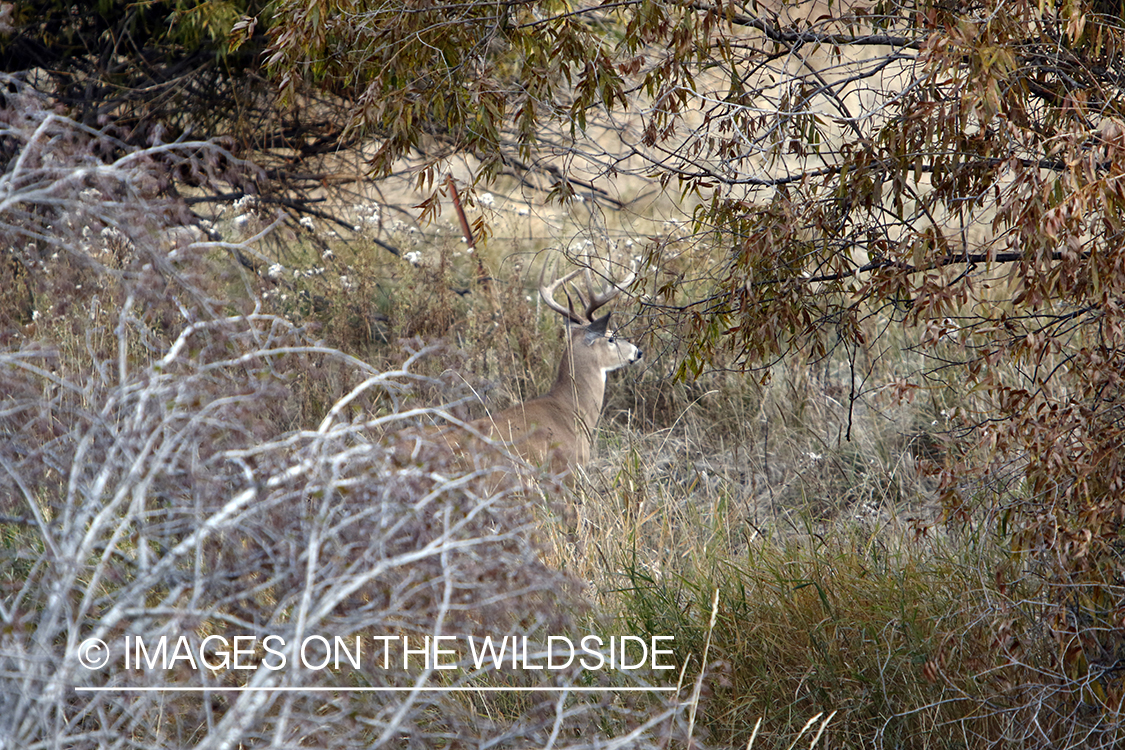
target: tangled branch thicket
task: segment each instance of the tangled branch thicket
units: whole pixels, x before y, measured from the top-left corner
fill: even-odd
[[[534,528],[540,496],[507,463],[477,462],[440,452],[403,461],[378,435],[400,429],[419,411],[408,409],[416,354],[400,370],[383,372],[316,342],[300,327],[260,311],[251,294],[232,300],[221,295],[225,247],[170,231],[191,218],[172,188],[170,172],[188,170],[205,187],[248,170],[210,142],[159,144],[135,150],[46,110],[27,95],[2,110],[0,140],[7,164],[0,186],[0,227],[8,270],[29,292],[30,311],[6,299],[0,383],[0,748],[320,746],[337,748],[449,744],[456,738],[498,746],[647,746],[679,729],[680,712],[648,701],[608,708],[561,691],[518,700],[409,690],[427,685],[516,684],[527,678],[465,663],[452,673],[428,669],[419,658],[406,669],[387,669],[374,638],[520,634],[539,647],[548,633],[568,633],[582,604],[575,581],[544,564]],[[355,385],[317,424],[292,426],[304,386],[331,377]],[[298,651],[311,635],[364,643],[362,662],[310,668],[326,654]],[[80,645],[93,637],[107,644],[108,661],[92,669]],[[170,661],[129,650],[140,636],[150,647],[164,636]],[[543,677],[562,688],[584,678],[568,670]],[[142,692],[134,689],[171,686],[204,692]],[[407,688],[406,692],[363,692],[356,688]],[[360,413],[346,408],[361,397],[368,408]],[[222,692],[239,685],[256,691]]]

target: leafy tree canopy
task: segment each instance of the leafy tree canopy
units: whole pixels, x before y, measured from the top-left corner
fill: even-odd
[[[249,14],[267,17],[267,3],[256,0],[176,0],[137,3],[124,0],[102,0],[89,4],[77,4],[66,0],[18,1],[5,4],[0,35],[0,71],[34,76],[36,84],[79,120],[97,128],[113,123],[130,142],[143,145],[154,127],[173,137],[190,132],[209,137],[232,132],[263,91],[253,92],[256,42],[233,54],[227,39],[238,21]]]

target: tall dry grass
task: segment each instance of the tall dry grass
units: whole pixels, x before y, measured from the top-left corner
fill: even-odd
[[[64,151],[50,204],[5,217],[10,259],[29,260],[4,303],[1,552],[5,560],[0,602],[0,742],[12,747],[156,747],[445,745],[619,747],[700,744],[788,747],[799,738],[832,746],[893,748],[1114,746],[1113,673],[1074,672],[1074,652],[1092,644],[1046,637],[1047,608],[1036,575],[991,504],[998,489],[1018,497],[1020,484],[964,487],[986,513],[946,519],[936,501],[936,470],[964,436],[957,416],[982,409],[943,363],[959,355],[954,337],[923,349],[902,322],[876,313],[864,320],[866,348],[793,359],[747,375],[715,370],[687,383],[672,378],[682,343],[658,316],[651,276],[633,288],[645,306],[619,305],[617,324],[647,352],[643,366],[612,375],[594,461],[563,487],[436,451],[402,462],[382,436],[478,415],[547,390],[561,344],[557,321],[535,299],[539,269],[560,257],[597,257],[620,269],[639,256],[664,263],[690,287],[692,263],[713,264],[717,252],[681,224],[567,208],[523,237],[519,208],[494,207],[497,230],[472,253],[448,226],[421,228],[356,205],[351,232],[282,221],[250,200],[209,217],[222,241],[180,231],[183,205],[158,201],[160,160],[111,163],[95,196],[87,183],[68,181]],[[83,670],[74,649],[83,639],[151,633],[201,639],[227,631],[295,636],[317,626],[340,635],[475,633],[487,622],[540,641],[552,632],[674,636],[678,671],[594,679],[605,687],[661,683],[681,688],[671,702],[652,696],[370,694],[352,688],[417,686],[434,675],[362,669],[253,674],[261,693],[160,696],[75,692],[75,687],[233,686],[244,676],[234,672]],[[470,675],[475,685],[525,687],[529,678],[492,670]],[[33,118],[8,127],[14,142],[37,146]],[[99,135],[58,119],[75,144]],[[332,694],[268,691],[281,687],[338,689]],[[1113,654],[1090,652],[1086,664],[1113,664]],[[566,673],[569,687],[589,685],[590,675]]]

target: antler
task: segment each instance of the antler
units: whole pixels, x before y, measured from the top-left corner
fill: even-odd
[[[589,267],[577,269],[569,274],[548,284],[543,283],[546,271],[545,264],[540,279],[540,293],[547,306],[575,324],[585,325],[593,321],[595,312],[619,295],[636,277],[635,271],[631,271],[626,278],[619,282],[609,280],[606,287],[600,292],[596,293],[593,288],[592,274]],[[583,301],[581,295],[575,294],[585,305],[585,320],[575,312],[570,294],[565,285],[575,278],[579,273],[584,273],[587,300]],[[566,293],[568,305],[565,309],[553,296],[561,285]]]
[[[574,311],[569,293],[567,293],[568,306],[564,308],[553,296],[559,287],[567,283],[580,273],[582,269],[576,270],[566,276],[545,285],[544,280],[547,265],[545,262],[540,279],[540,293],[542,298],[547,306],[568,320],[579,325],[585,325],[587,321],[582,320]]]
[[[586,319],[592,322],[594,318],[594,312],[618,296],[636,277],[635,271],[630,271],[626,278],[617,283],[608,278],[606,287],[599,293],[593,292],[592,273],[587,266],[584,274],[589,301],[586,307]]]

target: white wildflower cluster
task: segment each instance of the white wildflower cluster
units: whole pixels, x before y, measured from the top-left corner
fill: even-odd
[[[283,264],[274,262],[267,268],[266,275],[270,280],[281,281],[287,277],[296,281],[323,275],[326,270],[322,267],[316,267],[305,269],[288,269]],[[287,301],[289,297],[288,293],[281,288],[265,290],[262,294],[263,299],[276,298],[283,302]]]
[[[243,196],[233,203],[232,209],[236,215],[232,221],[235,227],[241,230],[246,228],[254,218],[260,214],[261,210],[261,203],[257,196],[248,194]]]
[[[115,227],[107,226],[102,229],[100,234],[103,244],[103,252],[116,254],[119,257],[134,250],[134,244],[130,238],[123,232]]]
[[[572,255],[577,256],[582,254],[591,252],[595,248],[595,244],[592,240],[587,238],[588,239],[578,239],[572,240],[568,247],[568,252]]]
[[[636,266],[641,263],[642,258],[635,250],[637,243],[631,238],[626,238],[623,240],[610,240],[609,245],[610,257],[630,256],[629,260],[635,271]]]
[[[299,219],[299,224],[306,229],[313,231],[315,228],[315,223],[314,219],[310,216],[304,216]]]
[[[246,194],[235,201],[232,207],[235,212],[240,214],[246,212],[258,212],[261,207],[260,201],[256,195]]]
[[[416,250],[405,252],[404,259],[412,265],[416,267],[420,265],[423,257],[421,252]]]
[[[86,203],[95,203],[103,201],[105,196],[99,189],[90,187],[79,192],[79,198]]]
[[[520,217],[530,217],[533,208],[528,204],[509,197],[501,196],[500,198],[489,192],[482,192],[477,196],[476,201],[481,208],[498,211],[504,211],[515,214]],[[585,200],[580,196],[575,196],[572,201],[580,203]]]
[[[358,204],[353,207],[353,213],[356,218],[357,224],[354,231],[363,231],[364,228],[374,228],[379,226],[381,217],[381,213],[380,206],[374,202],[366,204]]]
[[[341,275],[339,278],[339,282],[342,289],[346,292],[353,292],[357,288],[355,283],[348,275]]]
[[[411,247],[419,247],[425,240],[425,234],[417,227],[413,225],[406,225],[396,222],[405,228],[407,239]]]

